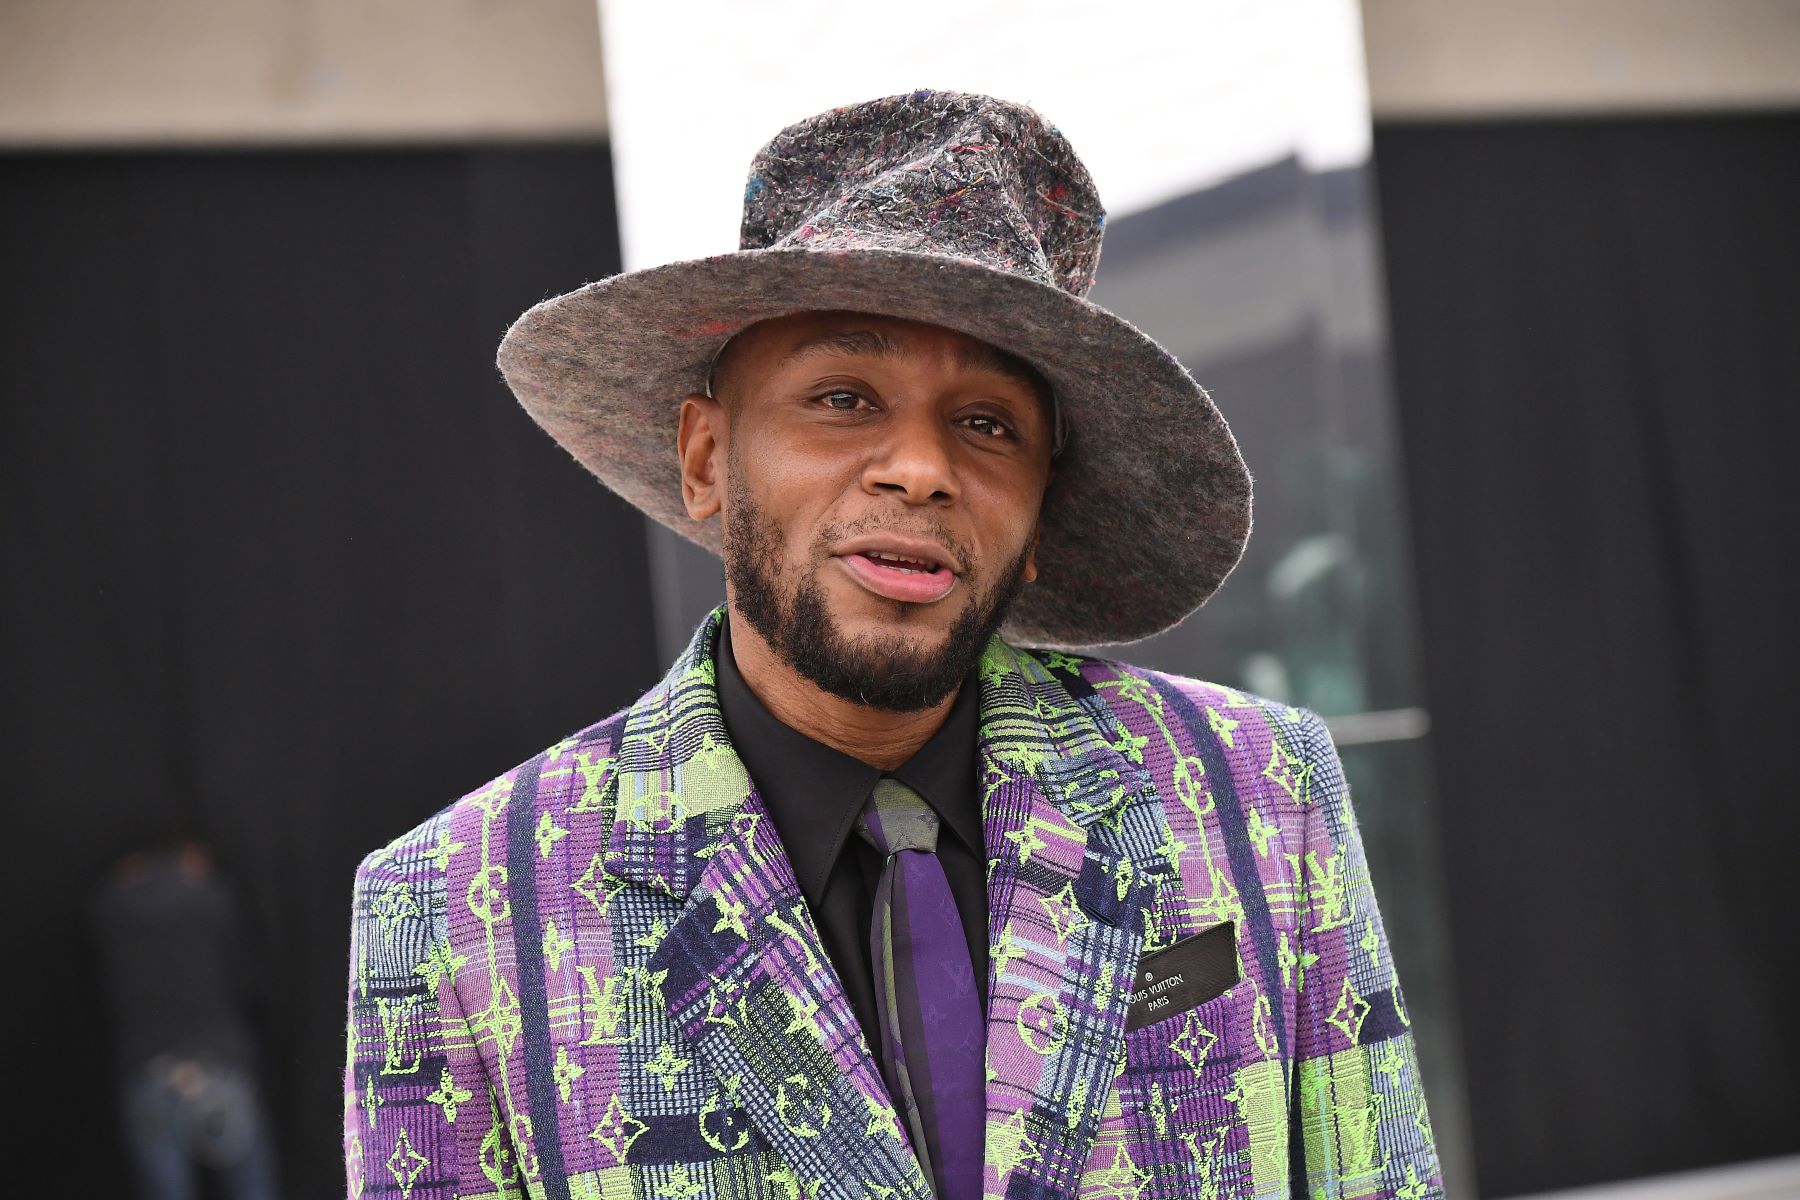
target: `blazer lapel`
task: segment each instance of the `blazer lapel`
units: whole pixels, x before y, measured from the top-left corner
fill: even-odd
[[[1076,672],[1076,660],[1051,653],[1043,662],[994,639],[984,658],[980,755],[985,843],[989,859],[990,978],[987,1055],[986,1195],[999,1200],[1060,1200],[1076,1196],[1105,1103],[1122,1060],[1126,1009],[1144,933],[1144,918],[1170,868],[1165,853],[1170,834],[1160,799],[1142,768],[1142,748]]]
[[[683,901],[645,965],[670,1016],[719,1082],[719,1098],[700,1114],[702,1136],[721,1150],[747,1149],[753,1128],[786,1159],[793,1177],[777,1180],[788,1195],[850,1200],[930,1200],[931,1193],[795,879],[790,859],[728,738],[717,706],[712,655],[720,615],[713,614],[669,677],[628,715],[621,737],[614,823],[604,862],[609,873]]]

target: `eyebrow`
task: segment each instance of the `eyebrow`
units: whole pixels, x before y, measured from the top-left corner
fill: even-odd
[[[888,335],[877,329],[849,329],[829,332],[803,340],[788,350],[780,362],[784,365],[807,358],[827,355],[858,356],[892,359],[904,356],[903,348]],[[957,345],[954,354],[957,364],[966,369],[986,369],[1031,387],[1048,400],[1051,393],[1048,382],[1031,366],[1015,356],[979,340]]]

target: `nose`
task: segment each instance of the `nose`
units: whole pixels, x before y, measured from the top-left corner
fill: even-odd
[[[951,433],[937,415],[934,404],[899,405],[883,426],[862,473],[863,490],[873,495],[889,493],[909,504],[950,504],[961,494],[949,441]]]

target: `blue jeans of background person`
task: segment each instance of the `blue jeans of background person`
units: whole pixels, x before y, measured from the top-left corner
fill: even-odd
[[[217,1180],[216,1193],[228,1200],[277,1200],[272,1145],[251,1078],[245,1071],[225,1064],[160,1055],[126,1081],[124,1091],[126,1137],[144,1200],[196,1200],[203,1171]]]

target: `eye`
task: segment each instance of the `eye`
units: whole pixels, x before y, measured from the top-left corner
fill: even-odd
[[[822,404],[837,411],[848,412],[856,411],[859,406],[867,403],[863,396],[853,391],[836,389],[814,397]]]
[[[977,414],[965,419],[970,428],[984,436],[1000,438],[1012,436],[1013,432],[1010,426],[1000,419],[991,415]]]

